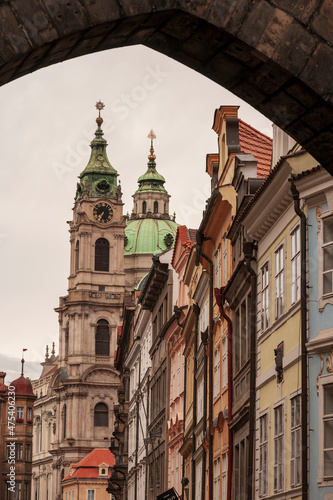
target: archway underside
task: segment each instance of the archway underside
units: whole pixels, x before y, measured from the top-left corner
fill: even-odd
[[[183,10],[159,10],[143,2],[118,2],[116,7],[112,1],[90,2],[84,0],[85,7],[73,0],[44,1],[42,10],[39,0],[30,0],[24,3],[12,0],[0,6],[0,86],[43,67],[93,52],[130,45],[142,44],[169,56],[210,78],[247,102],[287,132],[301,144],[333,175],[333,153],[332,72],[333,50],[328,42],[314,32],[314,27],[321,26],[319,20],[323,10],[313,11],[313,2],[302,2],[306,7],[305,13],[299,8],[294,17],[290,13],[272,6],[263,0],[257,4],[246,0],[225,0],[221,6],[218,1],[197,3],[190,13]],[[326,38],[333,43],[333,35],[327,28]],[[167,1],[163,2],[171,7],[182,2]],[[130,15],[141,11],[146,10],[143,14]],[[211,19],[222,27],[212,25]]]

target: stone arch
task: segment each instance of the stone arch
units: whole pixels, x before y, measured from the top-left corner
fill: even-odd
[[[290,2],[274,0],[263,0],[259,2],[228,0],[221,2],[217,0],[194,2],[172,0],[156,3],[107,0],[90,3],[43,0],[31,3],[24,10],[21,3],[9,1],[0,5],[0,16],[5,22],[1,23],[0,66],[0,86],[42,67],[89,53],[127,45],[142,44],[159,51],[187,65],[223,86],[246,101],[291,135],[332,173],[333,169],[332,90],[333,33],[326,19],[330,16],[329,2]],[[157,72],[147,75],[147,79],[158,78]]]

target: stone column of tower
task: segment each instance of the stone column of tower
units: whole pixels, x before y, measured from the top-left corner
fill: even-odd
[[[91,143],[91,156],[88,164],[79,177],[73,211],[73,219],[69,223],[71,257],[68,295],[61,297],[57,308],[59,323],[59,356],[56,370],[50,382],[49,391],[55,396],[51,413],[56,423],[48,452],[53,458],[52,494],[48,498],[61,499],[60,479],[68,474],[70,463],[77,463],[94,448],[105,448],[113,430],[113,407],[117,402],[117,388],[119,384],[119,375],[114,366],[114,354],[117,347],[117,328],[122,322],[121,317],[125,283],[124,264],[124,235],[126,219],[123,215],[122,193],[117,181],[117,172],[109,162],[106,151],[107,143],[103,137],[101,111],[104,106],[100,101],[96,106],[99,111],[95,136]],[[46,491],[39,491],[39,500],[47,498]]]

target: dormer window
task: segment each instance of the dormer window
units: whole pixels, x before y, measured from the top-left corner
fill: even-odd
[[[108,465],[104,463],[100,465],[99,466],[99,476],[104,477],[106,477],[108,474]]]

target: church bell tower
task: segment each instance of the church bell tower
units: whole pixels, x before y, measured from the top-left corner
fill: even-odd
[[[105,439],[112,435],[114,418],[113,407],[117,402],[117,388],[119,384],[119,375],[114,366],[114,357],[117,344],[117,328],[121,323],[122,306],[125,286],[124,259],[124,243],[126,219],[123,215],[123,208],[121,188],[117,181],[118,174],[109,161],[106,151],[107,143],[103,136],[101,111],[104,107],[103,102],[98,102],[97,130],[91,144],[91,155],[88,164],[79,176],[73,211],[73,220],[69,221],[70,243],[70,272],[67,296],[61,297],[57,310],[59,317],[59,358],[57,374],[54,379],[53,389],[58,395],[56,414],[56,434],[52,453],[56,462],[60,460],[66,474],[70,463],[76,463],[94,448],[105,447]]]

